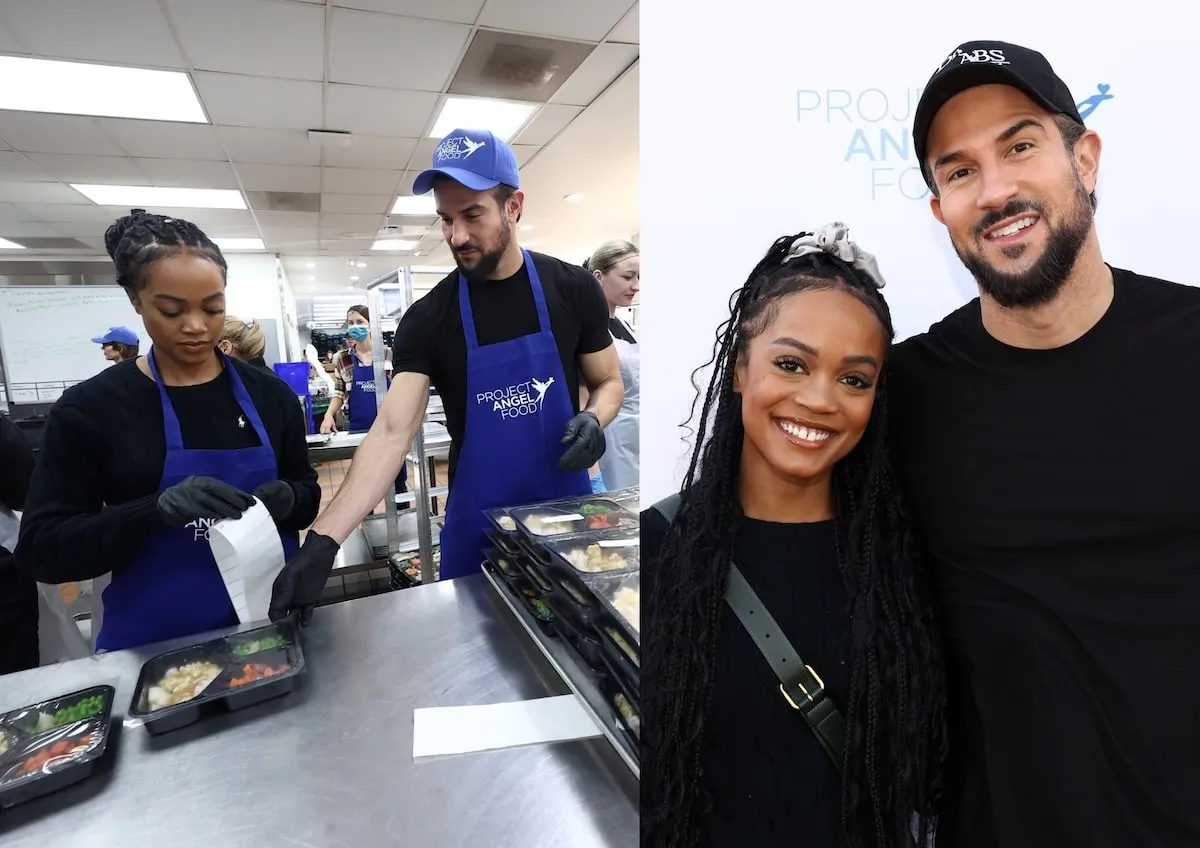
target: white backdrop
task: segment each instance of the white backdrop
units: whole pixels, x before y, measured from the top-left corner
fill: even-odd
[[[1097,223],[1106,260],[1119,267],[1187,283],[1200,283],[1195,261],[1200,183],[1192,148],[1198,123],[1187,95],[1200,42],[1169,41],[1172,30],[1186,31],[1162,0],[1138,1],[1136,15],[1099,12],[1084,22],[1063,3],[1047,2],[1004,16],[991,6],[956,6],[951,14],[870,0],[820,6],[787,0],[744,0],[736,4],[705,2],[683,7],[678,0],[642,4],[641,145],[643,280],[641,484],[646,505],[676,490],[687,462],[681,429],[694,397],[689,374],[709,358],[716,328],[727,315],[727,300],[776,237],[840,219],[850,226],[853,239],[877,256],[900,338],[915,334],[977,295],[975,287],[929,209],[928,195],[911,148],[911,121],[922,87],[942,59],[962,41],[997,38],[1042,51],[1081,103],[1107,87],[1107,96],[1085,120],[1103,140]]]

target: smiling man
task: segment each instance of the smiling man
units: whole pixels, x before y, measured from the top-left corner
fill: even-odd
[[[379,417],[358,449],[348,477],[336,498],[313,526],[302,549],[286,569],[303,576],[302,587],[277,593],[272,613],[280,615],[321,591],[340,544],[381,499],[400,468],[424,418],[431,384],[442,397],[451,440],[449,508],[441,535],[441,580],[479,573],[487,523],[484,509],[592,493],[587,471],[605,451],[604,428],[622,407],[623,391],[617,356],[608,329],[608,309],[602,291],[583,268],[521,249],[515,236],[525,200],[512,147],[488,131],[458,129],[443,139],[434,153],[432,166],[414,180],[414,194],[434,193],[444,236],[458,267],[408,310],[397,327],[393,349],[393,379]],[[579,410],[579,385],[589,389],[588,407]]]
[[[1194,429],[1200,410],[1200,290],[1110,267],[1103,258],[1094,222],[1101,139],[1084,125],[1070,91],[1039,52],[1000,42],[971,42],[956,49],[930,78],[916,112],[913,142],[932,194],[930,207],[978,284],[979,298],[894,349],[892,425],[904,489],[931,553],[954,676],[952,762],[938,844],[955,848],[1179,847],[1200,845],[1200,500],[1200,447]]]

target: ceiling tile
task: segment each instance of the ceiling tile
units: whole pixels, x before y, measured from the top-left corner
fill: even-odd
[[[573,120],[583,111],[582,107],[552,104],[544,106],[516,137],[514,143],[543,146],[547,144]]]
[[[329,193],[360,194],[378,194],[384,190],[393,191],[401,175],[400,171],[329,168],[323,169],[322,190]]]
[[[117,119],[99,119],[100,126],[120,147],[124,153],[134,157],[192,159],[221,161],[227,159],[213,126],[152,121]]]
[[[53,224],[37,222],[18,222],[4,225],[0,230],[0,237],[6,237],[18,240],[22,237],[60,237],[66,234]]]
[[[129,64],[145,67],[186,68],[167,22],[156,0],[122,0],[118,2],[82,2],[78,0],[37,0],[4,4],[4,22],[32,53],[47,57]]]
[[[235,162],[234,166],[242,181],[243,188],[247,191],[261,191],[314,193],[320,191],[321,177],[321,169],[317,167],[239,163]]]
[[[25,212],[25,219],[51,222],[65,225],[80,222],[106,224],[111,223],[114,218],[109,213],[106,208],[88,204],[61,204],[45,203],[43,204],[31,204],[22,208]]]
[[[43,171],[33,162],[23,154],[9,151],[0,151],[0,181],[51,181],[55,179]]]
[[[319,214],[304,212],[257,211],[255,214],[261,227],[265,230],[275,228],[310,228],[314,237],[319,223]]]
[[[640,15],[639,4],[635,3],[633,7],[607,36],[607,41],[634,44],[640,43]]]
[[[173,208],[154,208],[154,213],[189,221],[203,228],[208,226],[225,224],[232,225],[253,225],[254,220],[249,210],[205,209]],[[102,207],[114,219],[129,213],[129,209],[121,207]]]
[[[418,172],[432,165],[434,153],[441,139],[423,138],[419,141],[411,161],[410,169],[414,170]]]
[[[109,155],[118,156],[123,153],[103,131],[95,118],[89,117],[6,111],[0,111],[0,137],[14,149],[31,152],[89,155]]]
[[[66,222],[49,222],[65,236],[80,239],[99,239],[103,245],[103,237],[108,227],[112,222],[111,217],[101,222],[74,221]]]
[[[35,182],[0,182],[0,202],[24,205],[42,203],[87,204],[91,202],[81,194],[61,183]]]
[[[388,212],[394,199],[394,195],[344,194],[328,193],[322,195],[321,206],[322,213],[357,213],[384,214]]]
[[[27,53],[28,51],[8,29],[0,24],[0,52],[15,54]]]
[[[470,26],[335,8],[332,19],[329,50],[330,81],[334,82],[433,91],[441,91],[455,68],[471,30]]]
[[[332,167],[389,170],[404,169],[417,145],[417,138],[391,138],[361,135],[356,135],[349,147],[329,147],[324,149],[324,165]]]
[[[320,166],[322,148],[308,140],[306,131],[300,130],[272,130],[238,127],[222,127],[219,134],[232,160],[239,162],[284,165]]]
[[[326,128],[376,136],[399,137],[413,139],[421,137],[429,124],[438,101],[437,93],[331,84],[328,88],[328,95]]]
[[[63,182],[89,184],[137,185],[144,183],[145,177],[132,160],[126,157],[102,156],[81,156],[29,153],[29,158],[41,168]]]
[[[639,57],[639,48],[635,45],[606,43],[598,46],[579,67],[549,99],[549,103],[587,106]]]
[[[327,232],[343,232],[352,231],[366,237],[375,235],[384,223],[384,217],[383,213],[373,214],[323,213],[321,214],[320,227],[323,234]]]
[[[318,229],[316,225],[312,227],[262,227],[263,238],[269,242],[287,243],[294,244],[308,241],[315,242],[319,240]]]
[[[411,195],[414,182],[421,172],[420,170],[414,169],[405,172],[398,185],[397,194],[404,195]]]
[[[542,147],[535,145],[527,145],[515,144],[511,146],[517,159],[518,167],[523,167]]]
[[[172,159],[135,159],[136,164],[156,186],[220,189],[238,189],[239,185],[231,166],[226,162],[191,161]]]
[[[599,41],[618,23],[630,7],[630,0],[591,0],[587,3],[565,3],[558,0],[489,0],[478,20],[479,25],[513,31],[569,38]]]
[[[165,0],[182,44],[195,69],[295,79],[321,80],[323,76],[325,48],[324,41],[325,9],[316,6],[274,2],[270,0]]]
[[[260,238],[261,234],[258,227],[253,225],[242,225],[215,224],[207,226],[205,232],[211,238]]]
[[[322,126],[322,88],[321,83],[196,72],[193,77],[211,120],[217,124],[250,127],[306,130]]]
[[[485,0],[334,0],[333,5],[337,7],[374,11],[398,15],[436,20],[473,24],[484,5]]]

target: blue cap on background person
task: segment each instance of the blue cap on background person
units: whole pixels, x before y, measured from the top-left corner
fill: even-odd
[[[513,148],[489,131],[483,130],[455,129],[441,141],[434,153],[431,167],[418,175],[412,186],[413,195],[422,195],[432,190],[436,176],[443,175],[474,191],[485,191],[503,184],[519,190],[519,169]]]
[[[132,346],[139,346],[139,338],[135,332],[126,327],[120,326],[115,327],[110,327],[107,333],[100,337],[91,338],[93,343],[104,345],[117,343]]]

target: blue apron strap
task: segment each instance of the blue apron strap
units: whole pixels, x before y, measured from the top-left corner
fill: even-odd
[[[528,251],[522,249],[525,267],[527,268],[530,280],[539,322],[539,332],[544,333],[551,333],[551,328],[547,305],[540,279],[532,258]]]
[[[539,333],[550,333],[551,327],[547,304],[537,270],[528,251],[522,249],[523,262],[529,276],[539,324]],[[459,276],[459,290],[460,310],[468,350],[479,348],[470,299],[468,281],[460,271]]]
[[[222,361],[223,366],[230,376],[234,396],[247,419],[251,424],[263,447],[272,447],[267,436],[261,417],[248,393],[237,369],[221,351],[217,350],[218,355]]]
[[[163,416],[166,446],[168,452],[183,450],[182,437],[179,422],[157,369],[153,345],[147,355],[147,361],[160,395]]]
[[[479,348],[473,317],[473,311],[470,300],[469,286],[466,278],[460,271],[458,280],[459,284],[459,290],[460,312],[464,329],[464,333],[468,350]]]

